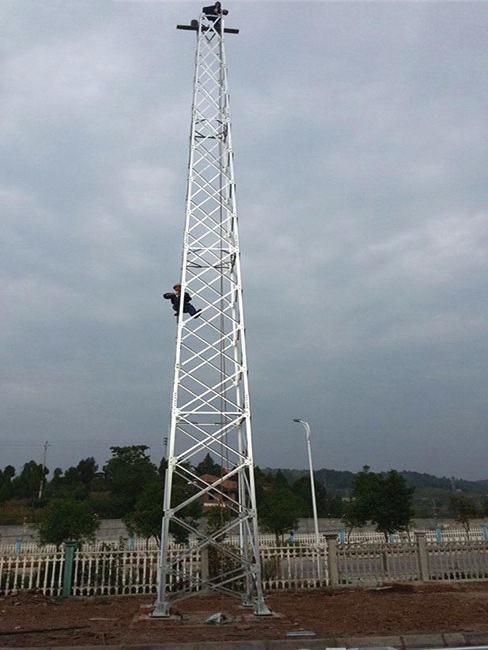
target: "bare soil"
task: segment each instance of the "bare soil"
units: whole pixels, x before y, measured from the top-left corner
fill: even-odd
[[[267,605],[273,612],[272,616],[255,616],[247,609],[242,608],[238,600],[218,596],[193,598],[176,605],[171,619],[156,619],[148,617],[154,597],[136,597],[50,598],[34,592],[0,596],[0,647],[111,645],[132,646],[167,642],[257,640],[287,638],[287,633],[307,630],[315,632],[316,638],[448,633],[488,633],[488,582],[453,584],[396,584],[376,589],[347,589],[273,592],[266,596]],[[224,613],[225,622],[217,625],[206,623],[207,618],[216,613]]]

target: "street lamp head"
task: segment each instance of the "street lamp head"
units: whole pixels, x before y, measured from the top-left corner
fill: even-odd
[[[296,418],[294,418],[293,421],[299,423],[301,422],[301,420]]]

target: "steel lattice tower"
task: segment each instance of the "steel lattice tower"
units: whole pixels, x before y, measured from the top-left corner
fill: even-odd
[[[224,34],[239,32],[224,27],[224,16],[212,17],[203,11],[198,21],[177,28],[196,31],[197,40],[181,277],[182,293],[190,292],[195,306],[203,310],[197,319],[183,312],[183,299],[177,319],[176,350],[164,502],[160,564],[158,574],[158,596],[153,615],[164,617],[170,615],[170,603],[197,591],[214,590],[238,596],[259,615],[269,614],[262,591],[252,445],[250,409],[233,157]],[[190,568],[195,545],[176,552],[169,548],[170,536],[176,525],[191,533],[204,559],[197,573]],[[185,514],[192,504],[211,501],[217,514],[211,528],[191,521]],[[197,475],[194,468],[208,453],[221,468],[219,476],[209,481]]]

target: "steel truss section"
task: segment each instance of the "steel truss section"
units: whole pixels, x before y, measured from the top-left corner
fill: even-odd
[[[253,606],[256,615],[270,614],[264,600],[262,590],[252,446],[250,409],[234,172],[224,34],[238,31],[224,29],[224,17],[213,20],[202,12],[198,22],[182,29],[195,29],[197,40],[181,279],[182,291],[191,294],[195,306],[203,310],[197,319],[183,312],[183,299],[177,317],[176,352],[164,500],[160,562],[158,573],[158,595],[153,616],[170,616],[170,604],[197,591],[218,591],[240,597],[245,605]],[[218,477],[200,477],[194,469],[208,453],[220,468]],[[196,541],[176,552],[168,547],[173,532],[184,530]],[[192,507],[203,503],[212,516],[198,521],[191,518]],[[202,551],[201,568],[197,573],[189,569],[195,550]]]

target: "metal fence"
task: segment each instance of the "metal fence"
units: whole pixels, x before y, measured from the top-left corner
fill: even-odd
[[[472,541],[448,541],[440,543],[429,540],[425,532],[416,532],[414,540],[395,544],[382,543],[368,544],[339,544],[334,538],[328,540],[328,565],[330,586],[347,585],[353,586],[362,585],[380,585],[388,582],[441,581],[476,581],[488,579],[488,542],[476,540]]]
[[[261,546],[261,559],[263,586],[265,590],[294,589],[385,584],[395,582],[434,581],[472,581],[488,579],[488,542],[478,540],[437,542],[429,540],[425,532],[417,532],[412,539],[392,543],[380,542],[341,543],[335,534],[327,535],[323,545],[317,546],[298,542],[281,546]],[[103,549],[73,548],[71,556],[64,549],[10,554],[0,550],[0,591],[9,593],[25,589],[34,589],[51,596],[67,595],[78,596],[145,594],[154,593],[156,589],[158,549],[131,550],[120,549],[116,542],[112,546],[105,544]],[[196,546],[194,552],[190,554],[183,571],[190,575],[200,577],[203,565],[201,553]]]

